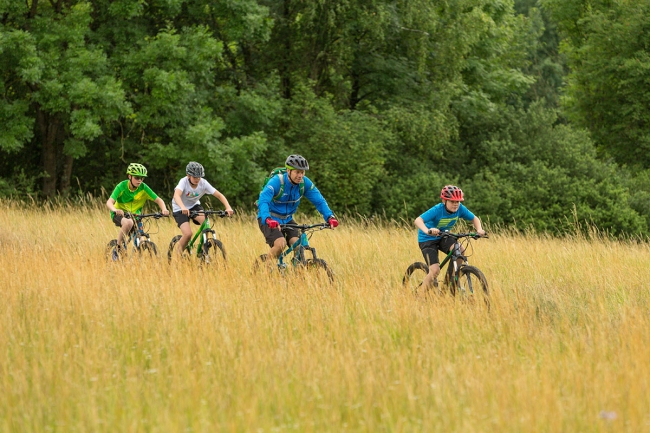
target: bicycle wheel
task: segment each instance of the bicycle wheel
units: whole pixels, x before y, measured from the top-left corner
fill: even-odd
[[[326,262],[325,260],[319,259],[309,259],[304,262],[304,267],[311,272],[316,272],[322,274],[328,278],[330,283],[334,283],[334,273]]]
[[[175,249],[176,245],[178,242],[182,237],[181,235],[176,235],[178,236],[173,237],[169,244],[167,256],[168,256],[168,261],[171,262],[175,253]]]
[[[142,257],[143,256],[153,257],[157,256],[157,248],[155,244],[153,242],[149,241],[144,241],[138,246],[138,251]]]
[[[202,249],[201,259],[204,263],[209,264],[226,263],[226,254],[222,242],[218,240],[214,239],[207,239],[207,241],[203,244]]]
[[[268,273],[272,272],[272,267],[267,263],[268,259],[268,254],[263,254],[259,256],[255,259],[255,260],[252,267],[252,272],[255,273],[265,272]]]
[[[454,285],[455,287],[455,295],[462,300],[478,305],[484,305],[489,309],[490,304],[489,297],[489,291],[487,281],[483,273],[476,267],[466,265],[460,268],[458,274],[458,278]]]
[[[422,262],[415,262],[408,267],[404,275],[403,280],[403,286],[410,292],[415,295],[424,295],[422,287],[423,281],[429,270],[428,266]]]
[[[115,262],[120,261],[123,257],[123,250],[118,247],[118,243],[116,239],[112,239],[107,245],[105,251],[105,255],[108,261],[111,261]]]

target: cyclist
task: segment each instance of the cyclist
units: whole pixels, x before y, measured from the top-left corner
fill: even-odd
[[[173,215],[176,222],[181,231],[182,235],[181,239],[177,242],[177,252],[180,256],[192,237],[192,231],[189,222],[190,218],[189,216],[191,211],[203,211],[200,201],[201,197],[206,194],[212,195],[218,199],[224,206],[230,217],[234,212],[225,196],[213,187],[208,181],[204,179],[205,174],[204,167],[198,162],[190,161],[186,167],[186,177],[181,178],[175,189],[172,204]],[[197,225],[201,225],[205,219],[205,215],[199,214],[191,220]]]
[[[295,229],[285,229],[283,234],[280,228],[280,224],[297,224],[293,219],[293,215],[296,211],[303,195],[313,204],[329,225],[333,228],[338,226],[339,222],[322,195],[311,180],[305,176],[305,172],[310,169],[307,160],[300,155],[292,154],[286,159],[285,164],[286,171],[281,172],[269,180],[260,193],[258,203],[258,223],[267,243],[270,247],[269,258],[277,258],[287,245],[287,239],[290,245],[299,240],[300,232]]]
[[[168,216],[169,212],[166,207],[164,201],[153,192],[143,181],[147,174],[147,169],[142,165],[138,163],[130,163],[126,171],[127,179],[119,183],[115,188],[106,203],[106,205],[111,212],[111,217],[115,225],[121,228],[118,237],[118,249],[122,248],[124,239],[132,229],[134,224],[134,220],[129,218],[124,218],[125,211],[134,214],[140,214],[143,207],[147,200],[153,200],[160,208],[163,215]]]
[[[418,229],[418,242],[426,263],[429,267],[429,271],[423,282],[423,289],[428,289],[432,285],[437,288],[437,277],[440,271],[438,251],[448,253],[455,243],[455,239],[448,237],[443,238],[439,236],[441,232],[450,230],[460,218],[471,221],[477,233],[482,236],[486,234],[479,219],[460,202],[464,200],[463,192],[459,187],[452,185],[445,185],[441,191],[440,195],[442,202],[433,207],[415,219],[414,223]]]

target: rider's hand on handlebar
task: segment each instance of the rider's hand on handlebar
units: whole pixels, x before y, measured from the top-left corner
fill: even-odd
[[[165,210],[162,210],[162,215],[166,217],[169,216],[169,211],[167,209],[163,209]]]
[[[339,223],[337,219],[333,216],[328,219],[328,222],[331,228],[335,228],[338,227]]]
[[[190,212],[189,209],[185,208],[183,208],[182,210],[181,208],[181,213],[184,215],[189,217],[190,216]]]
[[[265,222],[269,228],[273,229],[278,228],[279,230],[279,223],[276,221],[270,218],[266,218]]]
[[[124,211],[120,209],[116,209],[115,211],[115,215],[119,216],[124,217]]]
[[[227,212],[228,216],[229,217],[233,215],[234,214],[234,210],[231,208],[227,208],[225,211]]]
[[[438,235],[442,232],[437,228],[430,228],[429,230],[428,228],[427,234],[432,235]]]

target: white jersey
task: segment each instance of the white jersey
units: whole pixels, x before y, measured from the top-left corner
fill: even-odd
[[[184,177],[179,182],[175,189],[181,191],[181,200],[185,208],[189,209],[198,204],[200,204],[200,198],[206,194],[212,195],[217,190],[202,178],[199,182],[196,188],[192,188],[188,178]],[[172,209],[174,213],[182,210],[176,202],[176,200],[172,200]]]

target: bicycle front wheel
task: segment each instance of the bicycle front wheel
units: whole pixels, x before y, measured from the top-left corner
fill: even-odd
[[[304,263],[305,268],[311,272],[313,272],[328,278],[329,282],[332,283],[334,282],[334,274],[333,272],[325,260],[319,259],[309,259]]]
[[[121,248],[118,247],[117,239],[112,239],[107,245],[105,252],[106,257],[108,261],[116,262],[121,260],[123,252]]]
[[[157,248],[155,244],[153,242],[149,241],[145,241],[140,244],[138,248],[138,252],[143,256],[152,257],[157,256]]]
[[[455,295],[461,299],[477,305],[484,305],[489,309],[490,304],[489,295],[489,290],[486,278],[482,272],[477,268],[473,266],[462,266],[459,270],[457,280],[455,280]]]
[[[182,237],[181,235],[176,235],[178,236],[173,237],[169,244],[167,256],[168,256],[168,261],[171,262],[174,256],[175,252],[176,245],[178,242]]]
[[[201,256],[202,261],[207,264],[219,264],[217,263],[226,264],[226,254],[222,242],[218,240],[214,239],[207,239],[205,243],[203,244],[202,249],[203,254]]]

